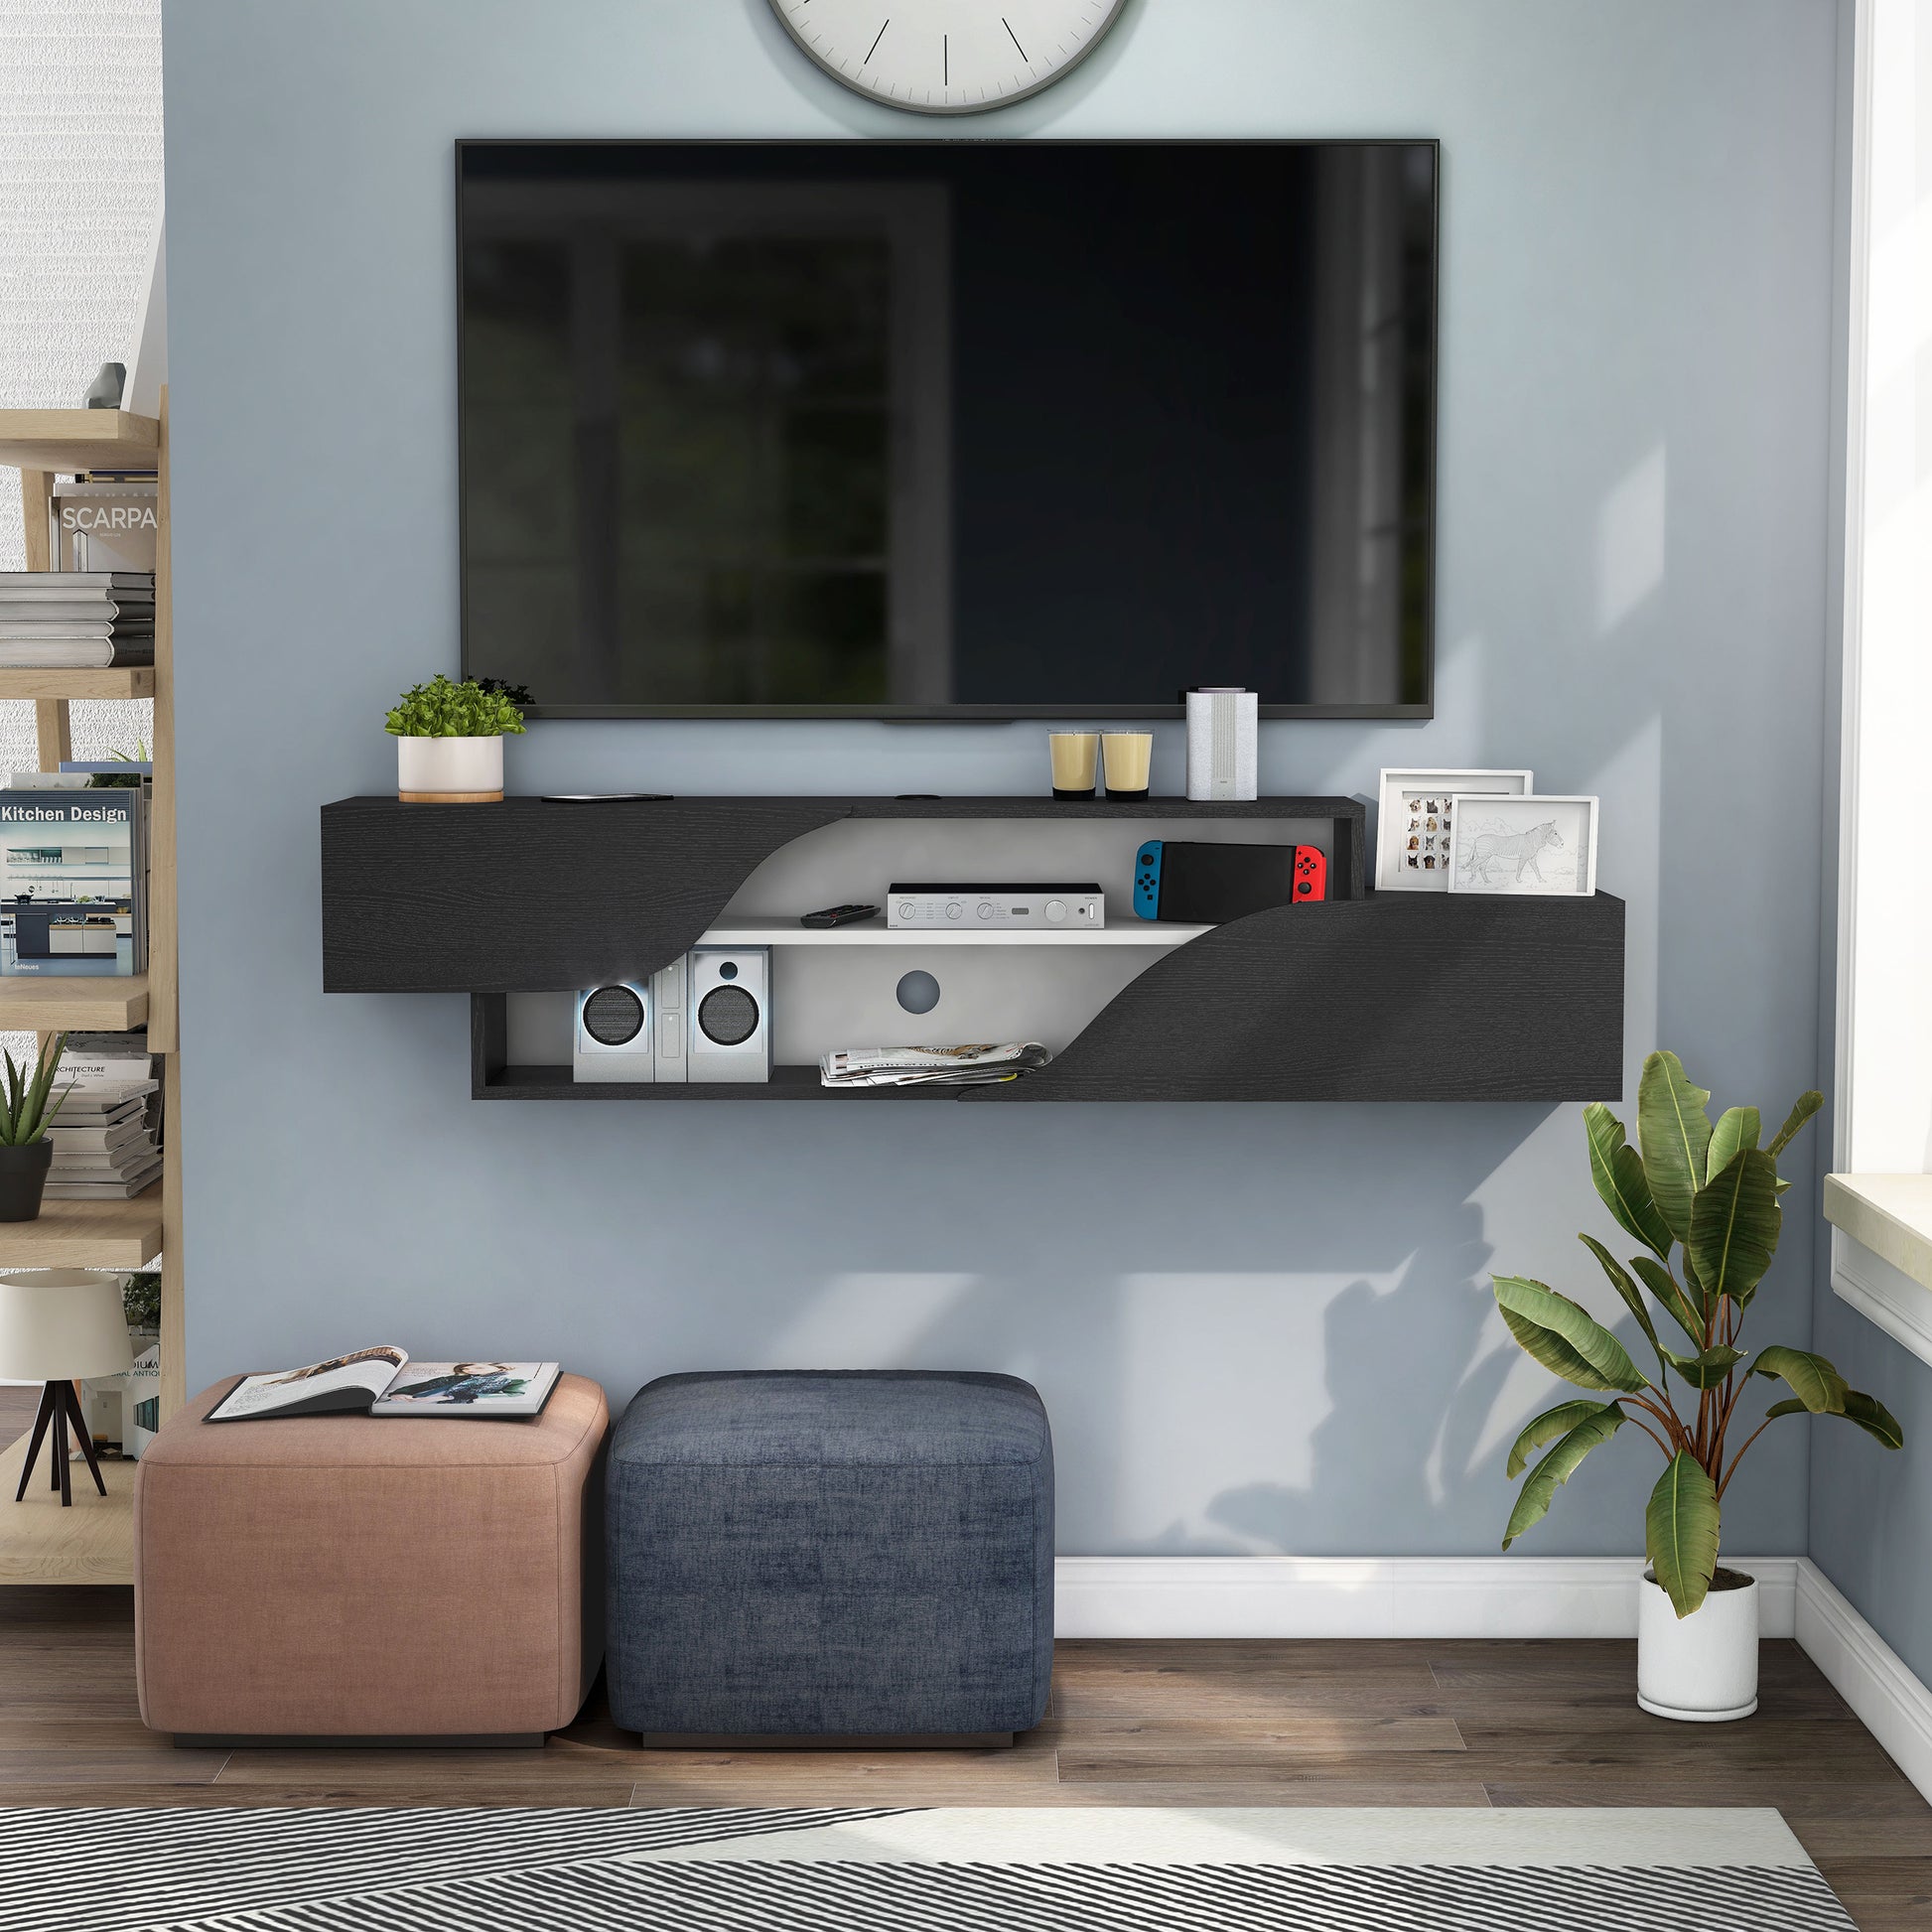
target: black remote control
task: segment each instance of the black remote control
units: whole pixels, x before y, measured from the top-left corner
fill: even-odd
[[[876,904],[850,903],[827,908],[801,915],[799,922],[802,927],[815,928],[831,928],[859,922],[877,916],[882,908]]]

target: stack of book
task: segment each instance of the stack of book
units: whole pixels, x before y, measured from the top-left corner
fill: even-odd
[[[154,663],[154,574],[150,571],[105,571],[101,572],[0,572],[0,668],[92,668]]]
[[[152,1104],[159,1083],[145,1080],[72,1087],[63,1101],[48,1132],[54,1151],[45,1193],[48,1198],[132,1198],[160,1176],[162,1161]]]
[[[149,1051],[145,1027],[120,1033],[69,1032],[56,1080],[56,1091],[71,1082],[80,1088],[153,1082],[159,1078],[154,1055]]]

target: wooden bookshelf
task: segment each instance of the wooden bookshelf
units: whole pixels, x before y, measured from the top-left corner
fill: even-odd
[[[146,1026],[149,1012],[149,979],[146,973],[126,978],[69,979],[0,978],[0,1032],[123,1032]]]
[[[19,468],[22,472],[71,476],[89,470],[157,471],[160,467],[160,425],[157,419],[117,410],[69,409],[0,410],[0,466]]]
[[[69,706],[75,700],[152,698],[155,774],[149,844],[149,971],[132,979],[0,980],[0,1030],[112,1032],[147,1027],[150,1050],[163,1054],[166,1160],[163,1178],[132,1201],[49,1200],[34,1223],[0,1224],[0,1271],[63,1267],[132,1270],[161,1259],[162,1417],[179,1407],[184,1394],[184,1316],[179,1170],[179,1043],[176,959],[171,586],[166,390],[158,419],[105,409],[0,410],[0,465],[19,468],[28,570],[53,569],[48,513],[56,477],[102,470],[154,472],[158,478],[155,665],[88,670],[0,669],[0,697],[35,703],[39,761],[48,770],[71,756]],[[43,1487],[13,1505],[24,1443],[0,1454],[0,1583],[128,1585],[132,1580],[132,1463],[103,1463],[111,1494],[103,1501],[87,1481],[65,1512]]]
[[[156,693],[155,671],[147,666],[93,669],[0,668],[0,699],[26,699],[46,701],[152,698]]]
[[[33,1222],[0,1223],[0,1273],[56,1267],[116,1271],[143,1268],[163,1252],[163,1187],[158,1181],[131,1200],[49,1199]]]
[[[23,1498],[13,1500],[29,1439],[23,1438],[0,1452],[0,1585],[85,1584],[128,1587],[133,1581],[132,1494],[136,1464],[120,1458],[102,1458],[100,1467],[109,1493],[103,1499],[95,1489],[83,1463],[73,1463],[69,1469],[70,1506],[62,1508],[58,1492],[49,1487],[46,1446]]]

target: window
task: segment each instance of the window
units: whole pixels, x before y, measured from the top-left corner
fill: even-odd
[[[1836,1173],[1826,1185],[1837,1291],[1932,1361],[1932,0],[1865,0],[1856,23],[1847,413],[1844,704],[1841,784]]]

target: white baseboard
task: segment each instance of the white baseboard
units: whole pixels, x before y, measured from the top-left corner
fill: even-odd
[[[1796,1636],[1802,1647],[1924,1797],[1932,1801],[1932,1694],[1810,1559],[1800,1561],[1796,1583]]]
[[[1636,1634],[1638,1559],[1404,1558],[1060,1558],[1056,1564],[1056,1635],[1068,1638],[1633,1638]],[[1760,1582],[1762,1634],[1787,1638],[1794,1633],[1794,1600],[1799,1558],[1735,1559]]]

